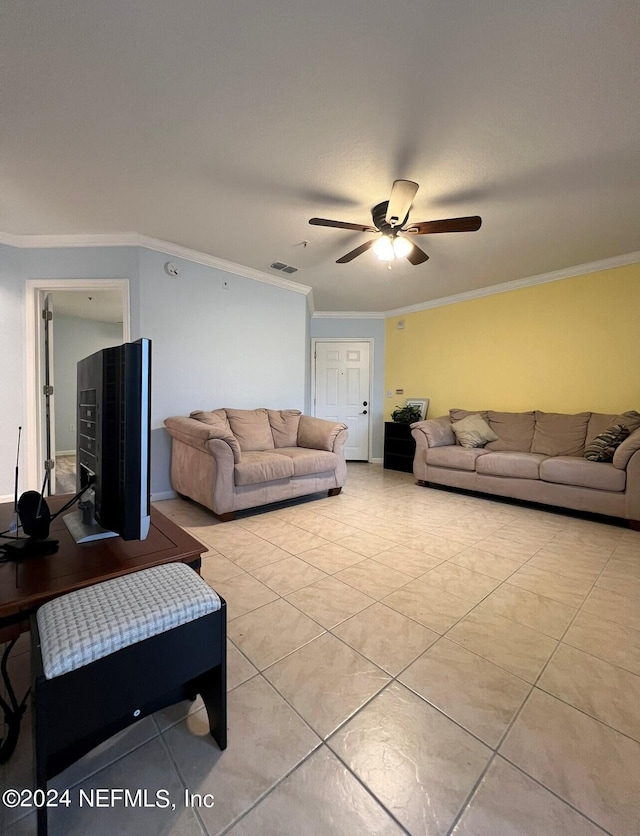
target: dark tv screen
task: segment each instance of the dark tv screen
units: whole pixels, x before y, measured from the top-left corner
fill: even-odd
[[[110,536],[119,536],[126,540],[144,540],[148,534],[150,522],[150,454],[151,350],[151,340],[141,339],[135,342],[104,349],[80,361],[77,368],[77,490],[86,489],[79,504],[80,510],[63,518],[77,542],[88,542]]]

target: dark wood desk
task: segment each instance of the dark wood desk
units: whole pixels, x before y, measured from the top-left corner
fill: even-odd
[[[169,562],[186,562],[199,572],[202,553],[206,548],[160,512],[152,507],[150,531],[145,541],[125,541],[118,537],[80,545],[76,544],[63,521],[63,514],[52,522],[49,537],[59,540],[58,552],[46,556],[28,557],[17,561],[0,564],[0,642],[9,642],[2,657],[2,674],[9,697],[9,703],[0,697],[0,707],[4,712],[9,731],[7,738],[0,740],[0,763],[6,761],[15,747],[26,698],[20,704],[15,697],[6,673],[7,658],[19,634],[29,629],[29,616],[40,606],[51,599],[92,584]],[[0,504],[0,531],[8,530],[13,514],[13,503]],[[62,507],[71,496],[57,496],[46,499],[52,514]]]
[[[152,507],[150,532],[144,541],[125,541],[118,537],[80,545],[76,544],[63,521],[63,514],[52,523],[50,537],[59,540],[59,549],[55,554],[26,558],[20,561],[0,564],[0,642],[9,640],[12,626],[14,636],[27,627],[29,615],[46,601],[80,588],[125,574],[169,562],[186,562],[199,569],[201,554],[207,549],[167,517]],[[13,503],[0,504],[0,531],[8,529],[13,513]],[[53,515],[71,496],[57,496],[46,499]]]

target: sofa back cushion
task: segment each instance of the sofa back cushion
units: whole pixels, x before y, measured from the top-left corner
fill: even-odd
[[[252,410],[230,409],[225,410],[232,432],[237,439],[242,451],[261,451],[274,449],[274,442],[267,409],[262,408]]]
[[[585,442],[585,447],[589,446],[597,436],[601,435],[608,427],[614,423],[615,415],[611,414],[596,413],[592,413],[588,424]]]
[[[287,410],[268,410],[268,418],[272,433],[273,441],[275,448],[288,448],[295,447],[297,443],[298,428],[300,421],[301,412],[298,410],[289,409]]]
[[[189,417],[209,425],[219,427],[227,430],[231,433],[231,429],[227,417],[226,410],[222,409],[217,409],[212,411],[196,410],[191,412]]]
[[[457,408],[449,410],[450,419],[452,423],[459,421],[471,415],[479,415],[486,421],[488,421],[489,412],[486,410],[478,410],[472,411]]]
[[[546,413],[539,411],[535,411],[535,429],[532,443],[531,452],[544,454],[548,456],[582,456],[584,451],[587,429],[591,414],[587,412],[572,414]]]
[[[486,449],[497,451],[530,452],[535,428],[535,415],[533,411],[527,412],[500,412],[488,410],[488,421],[491,428],[499,438],[486,444]]]

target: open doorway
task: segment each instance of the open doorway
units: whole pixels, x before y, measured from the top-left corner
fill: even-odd
[[[27,345],[30,350],[27,415],[27,468],[29,485],[40,487],[45,473],[49,476],[46,495],[75,493],[76,421],[76,375],[77,361],[103,348],[119,344],[130,340],[128,280],[89,280],[85,281],[35,280],[27,283],[27,292],[32,298],[27,300],[28,321],[27,326]]]
[[[78,361],[103,348],[119,345],[124,341],[121,296],[117,290],[99,291],[70,291],[60,290],[49,294],[50,307],[53,312],[52,326],[53,370],[54,391],[50,433],[55,442],[53,456],[55,463],[51,481],[51,494],[76,493],[76,374]]]

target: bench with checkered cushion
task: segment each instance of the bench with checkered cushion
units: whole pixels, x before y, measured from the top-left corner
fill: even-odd
[[[184,563],[170,563],[130,574],[66,594],[43,605],[37,612],[37,620],[41,643],[41,652],[45,677],[49,679],[76,669],[133,644],[172,629],[220,609],[220,598],[197,573]]]
[[[193,569],[182,563],[171,563],[129,574],[66,594],[43,605],[32,619],[32,662],[33,726],[36,756],[36,788],[46,789],[47,781],[103,741],[125,727],[155,711],[200,693],[207,709],[211,734],[222,750],[226,747],[226,604]],[[46,833],[46,808],[38,808],[38,835]]]

